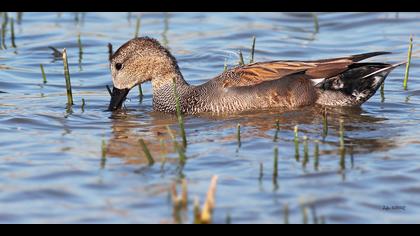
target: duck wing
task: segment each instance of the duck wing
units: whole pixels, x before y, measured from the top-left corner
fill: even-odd
[[[360,61],[371,57],[385,54],[389,54],[389,52],[373,52],[371,53],[359,54],[346,57],[308,61],[274,61],[254,63],[236,67],[224,72],[219,78],[224,88],[232,87],[251,86],[259,84],[266,81],[276,80],[281,79],[288,75],[296,73],[303,72],[316,83],[315,80],[324,79],[336,76],[348,70],[350,66]]]

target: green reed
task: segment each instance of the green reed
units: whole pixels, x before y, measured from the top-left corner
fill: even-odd
[[[273,178],[277,178],[278,176],[278,147],[275,147],[274,150],[274,156],[273,171]]]
[[[182,166],[185,165],[187,158],[185,153],[185,149],[182,147],[176,142],[175,141],[175,145],[174,143],[176,149],[178,153],[179,159],[179,161]]]
[[[161,34],[162,38],[162,45],[166,48],[168,48],[169,41],[167,36],[169,29],[169,22],[170,16],[168,12],[165,12],[164,14],[163,21],[164,25],[163,30]]]
[[[314,156],[314,168],[317,172],[319,168],[319,141],[317,140],[315,140]]]
[[[251,49],[251,52],[250,63],[253,63],[254,62],[255,48],[256,40],[256,36],[253,36],[253,41]]]
[[[319,28],[319,26],[318,15],[315,13],[312,14],[313,16],[314,23],[315,33],[318,33],[319,31],[320,26]]]
[[[7,24],[5,24],[4,21],[1,27],[1,41],[2,49],[7,49],[6,43],[5,40],[6,36],[6,32]]]
[[[69,68],[68,63],[68,59],[66,49],[64,48],[62,53],[63,57],[64,70],[64,74],[66,83],[67,101],[68,101],[67,103],[68,107],[72,106],[74,104],[73,101],[72,88],[71,84]]]
[[[138,16],[136,20],[136,25],[134,38],[138,38],[139,36],[140,28],[141,18]],[[143,93],[141,84],[138,85],[139,93],[139,102],[141,103],[143,100]]]
[[[405,74],[404,82],[403,84],[404,90],[407,90],[408,86],[408,82],[409,70],[411,62],[411,58],[413,45],[413,38],[411,34],[409,41],[409,44],[408,51],[406,67]]]
[[[154,164],[155,162],[151,154],[149,149],[142,138],[141,140],[140,138],[139,142],[148,161],[149,165],[150,166]]]
[[[280,130],[280,123],[278,122],[280,122],[277,118],[276,123],[275,125],[276,129],[273,140],[275,142],[277,141],[279,132]]]
[[[8,13],[7,12],[3,12],[3,22],[6,26],[7,25],[9,20]]]
[[[12,47],[15,48],[16,48],[15,40],[15,36],[14,23],[14,19],[12,18],[10,22],[11,31],[11,35]]]
[[[341,118],[340,121],[340,128],[339,132],[340,140],[340,146],[339,150],[340,156],[340,167],[343,171],[346,167],[345,166],[345,157],[346,151],[345,147],[344,132],[344,122]]]
[[[344,149],[345,147],[344,132],[344,120],[342,119],[340,119],[339,124],[339,131],[340,145],[340,149]]]
[[[81,39],[81,34],[79,33],[78,35],[77,42],[79,50],[79,69],[82,70],[82,66],[80,65],[82,65],[83,53],[83,47]]]
[[[136,26],[135,31],[134,38],[138,38],[139,36],[140,28],[141,18],[138,16],[136,20]]]
[[[245,65],[243,55],[241,50],[239,50],[239,63],[237,63],[241,66]]]
[[[105,140],[102,140],[101,147],[102,154],[102,158],[105,158],[106,156],[107,151],[106,148],[107,146]]]
[[[295,158],[298,162],[299,160],[299,156],[300,158],[299,151],[299,143],[298,130],[298,126],[297,124],[294,128],[294,136],[295,152]]]
[[[178,95],[176,84],[175,77],[173,80],[173,87],[176,104],[176,112],[178,120],[178,122],[181,134],[183,147],[185,149],[187,146],[187,141],[185,129],[184,120],[181,109],[180,100],[179,93]]]
[[[83,113],[84,111],[84,110],[86,103],[84,98],[82,98],[82,102],[81,109]]]
[[[108,49],[109,61],[111,61],[113,53],[113,47],[111,43],[108,43]]]
[[[139,102],[142,103],[144,95],[143,94],[142,88],[141,84],[138,85],[139,93]]]
[[[264,167],[262,161],[259,166],[259,181],[263,181],[262,180],[264,176]]]
[[[43,79],[43,83],[46,84],[47,82],[47,80],[43,65],[41,64],[40,63],[40,67]]]
[[[328,115],[326,107],[323,113],[323,131],[322,136],[324,140],[325,140],[325,139],[328,135]]]
[[[309,161],[309,153],[308,142],[308,138],[309,137],[305,136],[303,138],[304,144],[303,142],[304,155],[303,166],[306,167],[306,165]]]
[[[241,146],[241,126],[238,122],[237,127],[237,140],[238,148],[242,147]]]
[[[185,153],[185,148],[184,148],[178,144],[178,143],[175,136],[172,132],[172,131],[168,125],[166,127],[169,134],[172,139],[174,144],[174,148],[177,152],[179,156],[179,161],[182,166],[185,165],[187,159]]]
[[[227,63],[227,59],[225,57],[224,66],[224,71],[227,71],[228,69]]]

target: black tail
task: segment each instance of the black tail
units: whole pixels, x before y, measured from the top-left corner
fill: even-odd
[[[340,96],[331,96],[333,97],[343,99],[343,101],[330,101],[334,104],[351,105],[360,105],[365,102],[376,93],[376,92],[390,72],[399,65],[405,64],[405,62],[392,65],[384,63],[356,63],[350,66],[349,65],[349,70],[337,76],[326,79],[316,86],[324,93],[332,95],[339,93]],[[328,105],[328,102],[325,98],[325,101],[319,103]]]
[[[375,52],[360,54],[358,54],[350,56],[350,59],[355,62],[358,62],[366,59],[369,58],[376,56],[388,54],[391,54],[391,52],[387,52],[381,51],[383,52]]]

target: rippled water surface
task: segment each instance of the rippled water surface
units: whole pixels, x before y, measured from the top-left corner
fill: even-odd
[[[188,208],[182,218],[182,223],[192,223],[193,199],[197,196],[203,203],[212,175],[219,176],[213,223],[225,223],[229,218],[232,223],[283,223],[287,217],[290,223],[318,222],[337,223],[420,223],[420,98],[420,75],[416,37],[420,32],[420,13],[316,13],[317,21],[312,13],[9,13],[4,41],[6,48],[0,49],[0,223],[174,223],[177,219],[173,213],[170,188],[182,178],[187,179],[189,197]],[[139,34],[154,37],[169,48],[178,60],[185,78],[192,84],[199,84],[223,71],[225,61],[230,68],[238,63],[238,51],[243,50],[245,61],[249,60],[252,36],[256,36],[255,59],[259,61],[278,59],[304,60],[343,56],[377,50],[395,52],[374,59],[391,63],[405,61],[410,33],[414,36],[413,55],[407,92],[402,89],[405,67],[396,68],[386,80],[383,94],[378,93],[360,108],[328,109],[328,135],[323,132],[323,111],[312,108],[283,112],[273,110],[221,116],[190,116],[185,118],[188,143],[186,165],[181,169],[166,125],[179,134],[176,116],[152,112],[151,85],[143,84],[144,100],[140,103],[137,91],[131,92],[126,103],[127,111],[112,114],[106,110],[110,97],[104,86],[112,84],[108,66],[108,43],[112,43],[114,50],[134,36],[138,16],[141,20]],[[53,56],[48,46],[67,48],[75,103],[71,110],[66,109],[66,99],[62,60]],[[339,151],[339,119],[344,119],[346,153],[343,159]],[[140,138],[144,139],[156,160],[155,165],[149,166],[139,143]],[[294,125],[299,125],[300,155],[296,160],[293,133]],[[278,176],[273,178],[274,147],[279,149]],[[16,48],[12,48],[10,23],[13,17]],[[308,159],[304,156],[303,135],[308,137]],[[237,123],[241,123],[241,147],[237,141]],[[319,160],[314,156],[315,140],[319,140]],[[273,141],[276,119],[280,127],[277,140]],[[40,64],[44,65],[47,83],[43,83]],[[78,44],[79,33],[82,45],[81,51]],[[102,157],[102,141],[106,156]]]

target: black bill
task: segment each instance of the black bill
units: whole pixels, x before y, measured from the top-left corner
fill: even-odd
[[[110,111],[114,111],[120,109],[122,106],[130,90],[128,89],[119,89],[115,87],[114,87],[111,94],[111,99],[108,110]]]

